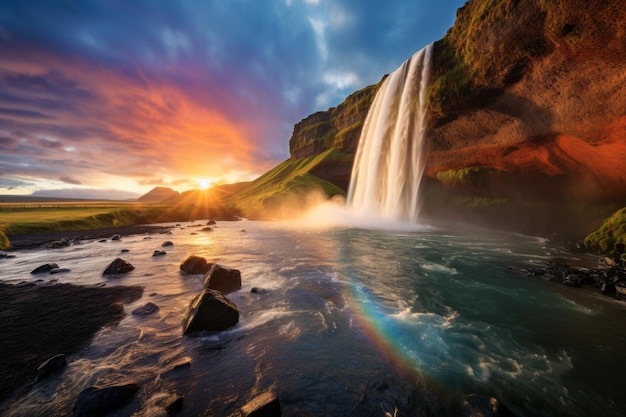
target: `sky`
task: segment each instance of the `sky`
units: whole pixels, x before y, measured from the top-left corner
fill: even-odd
[[[128,198],[162,185],[181,191],[213,184],[252,180],[289,157],[289,140],[294,124],[314,112],[338,105],[350,93],[377,82],[422,47],[437,40],[453,25],[457,10],[466,0],[387,0],[383,1],[337,0],[0,0],[0,194],[28,194],[87,197],[95,193],[112,198]]]

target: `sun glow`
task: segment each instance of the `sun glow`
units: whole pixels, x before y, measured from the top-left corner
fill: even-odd
[[[198,184],[200,188],[201,189],[205,190],[211,187],[213,183],[213,181],[209,179],[205,178],[202,178],[198,180]]]

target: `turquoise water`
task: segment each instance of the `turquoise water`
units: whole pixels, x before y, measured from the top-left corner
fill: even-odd
[[[199,232],[200,222],[173,227],[171,236],[130,236],[119,242],[88,242],[57,250],[15,251],[16,258],[3,260],[3,282],[40,279],[27,273],[40,263],[55,262],[72,272],[46,278],[87,285],[144,285],[144,298],[124,307],[127,312],[150,301],[160,306],[159,312],[145,318],[129,315],[116,327],[101,330],[87,350],[68,358],[69,366],[56,380],[33,388],[26,396],[1,406],[3,416],[66,415],[79,392],[87,386],[132,381],[143,386],[135,399],[119,415],[150,416],[165,415],[159,401],[171,394],[185,396],[182,416],[233,415],[252,397],[269,389],[279,394],[284,416],[462,415],[463,398],[472,393],[494,396],[518,416],[621,416],[626,407],[620,380],[626,371],[626,306],[592,291],[570,288],[522,274],[521,269],[543,264],[554,256],[576,258],[558,251],[542,239],[514,234],[426,227],[386,231],[349,227],[312,228],[300,223],[222,222],[210,233]],[[240,323],[229,331],[183,338],[181,322],[189,301],[202,289],[202,276],[185,276],[178,271],[179,263],[192,253],[242,271],[243,289],[227,296],[241,309]],[[115,282],[99,275],[106,264],[119,255],[121,247],[131,250],[124,256],[136,269]],[[152,258],[151,253],[166,239],[175,243],[164,257]],[[179,360],[191,360],[191,366],[172,373],[165,372]],[[265,293],[251,293],[251,287],[263,288]]]

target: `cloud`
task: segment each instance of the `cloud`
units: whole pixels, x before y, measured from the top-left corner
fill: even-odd
[[[59,181],[69,184],[77,185],[81,185],[81,181],[71,176],[63,176],[58,178]]]
[[[416,50],[442,36],[454,19],[454,9],[465,1],[455,0],[456,5],[436,6],[434,2],[394,0],[384,2],[297,0],[266,2],[184,1],[137,0],[132,2],[52,2],[45,0],[33,0],[26,2],[3,2],[0,6],[0,157],[3,178],[81,178],[83,183],[95,184],[116,178],[131,178],[138,187],[148,186],[152,178],[180,179],[248,177],[261,174],[288,156],[288,142],[294,123],[313,112],[339,103],[354,90],[379,81],[383,74],[393,70]]]

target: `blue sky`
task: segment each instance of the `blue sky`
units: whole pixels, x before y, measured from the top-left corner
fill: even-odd
[[[416,51],[442,37],[453,24],[457,10],[465,1],[450,1],[264,0],[79,0],[0,0],[0,190],[0,194],[24,194],[39,190],[60,189],[83,190],[116,189],[142,193],[160,184],[181,190],[196,188],[200,180],[233,182],[253,179],[288,157],[288,141],[294,124],[309,114],[338,104],[350,93],[378,81]]]

